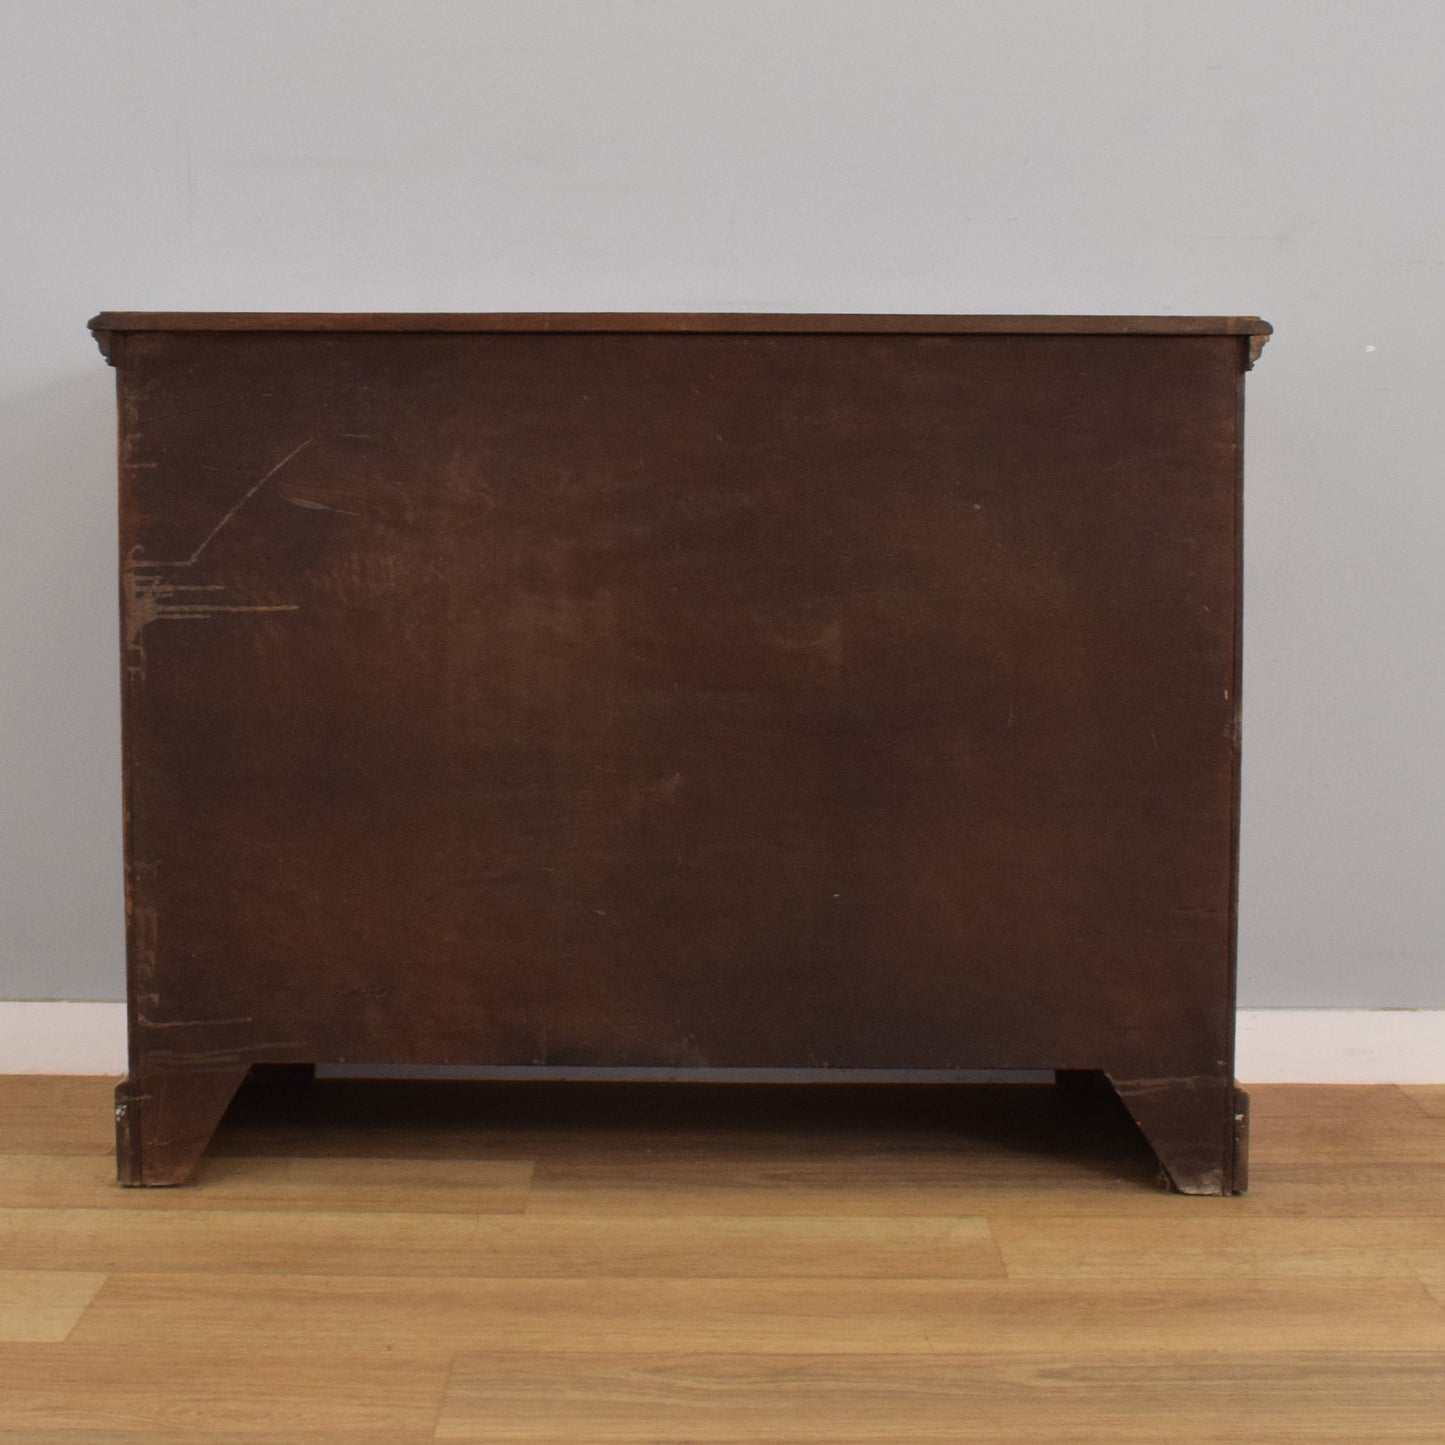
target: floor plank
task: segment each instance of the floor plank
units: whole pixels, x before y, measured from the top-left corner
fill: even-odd
[[[110,1080],[38,1080],[0,1083],[0,1285],[0,1445],[418,1444],[433,1437],[485,1441],[877,1445],[1251,1441],[1439,1442],[1445,1360],[1445,1088],[1266,1086],[1254,1090],[1253,1188],[1241,1199],[1188,1199],[1158,1190],[1152,1157],[1119,1109],[1042,1086],[830,1088],[318,1085],[244,1088],[192,1187],[125,1191],[112,1182]]]
[[[1278,1217],[1362,1217],[1381,1218],[1406,1217],[1445,1218],[1445,1164],[1409,1163],[1347,1165],[1306,1163],[1277,1164],[1267,1158],[1251,1160],[1249,1193],[1236,1201],[1242,1214]]]
[[[876,1158],[966,1160],[973,1166],[1010,1165],[1038,1174],[1125,1174],[1148,1182],[1158,1169],[1124,1112],[1107,1097],[1070,1102],[1049,1085],[843,1085],[801,1086],[688,1084],[440,1083],[323,1080],[306,1089],[244,1088],[213,1142],[216,1155],[406,1155],[410,1157],[526,1157],[582,1166],[606,1161],[625,1169],[664,1159],[682,1163],[733,1159],[785,1170],[798,1162],[833,1160],[847,1168]]]
[[[1324,1117],[1340,1120],[1418,1121],[1418,1111],[1403,1087],[1393,1085],[1249,1084],[1246,1088],[1250,1098],[1252,1124],[1255,1117],[1297,1119]]]
[[[109,1155],[115,1145],[114,1092],[118,1078],[101,1076],[55,1077],[39,1075],[0,1075],[0,1154]]]
[[[911,1442],[989,1442],[993,1445],[1039,1445],[1043,1442],[1271,1441],[1430,1441],[1421,1423],[1445,1417],[1445,1381],[1437,1355],[1272,1354],[1266,1360],[1227,1351],[1165,1356],[1152,1352],[1080,1358],[1040,1354],[945,1357],[921,1355],[600,1355],[462,1356],[454,1368],[437,1427],[438,1440],[534,1442],[828,1442],[832,1445],[907,1445]]]
[[[669,1216],[730,1214],[1067,1216],[1096,1215],[1160,1218],[1317,1217],[1445,1217],[1445,1164],[1277,1164],[1265,1157],[1252,1159],[1250,1193],[1234,1198],[1186,1197],[1164,1191],[1149,1177],[1030,1167],[1028,1161],[979,1163],[942,1155],[911,1166],[907,1160],[884,1160],[853,1168],[844,1160],[799,1163],[790,1168],[750,1165],[731,1157],[683,1163],[664,1158],[630,1167],[604,1162],[562,1165],[540,1159],[527,1206],[528,1214]]]
[[[1266,1113],[1251,1117],[1251,1148],[1272,1165],[1337,1163],[1345,1169],[1368,1163],[1445,1163],[1445,1118],[1421,1118],[1418,1106],[1401,1092],[1401,1112],[1385,1114]]]
[[[51,1270],[0,1269],[0,1342],[52,1342],[65,1340],[104,1282],[104,1273],[66,1272]]]
[[[1439,1084],[1402,1086],[1402,1091],[1416,1106],[1433,1118],[1445,1119],[1445,1083]]]
[[[1094,1216],[1042,1218],[1000,1216],[993,1219],[993,1230],[1011,1278],[1161,1278],[1412,1277],[1437,1268],[1445,1276],[1445,1218],[1284,1218],[1217,1215],[1169,1218],[1115,1218]]]
[[[1414,1279],[1167,1280],[675,1280],[665,1279],[509,1280],[213,1275],[112,1275],[72,1333],[77,1342],[115,1345],[129,1339],[194,1346],[261,1332],[275,1348],[303,1350],[318,1338],[359,1354],[403,1345],[424,1352],[718,1351],[843,1353],[972,1351],[1062,1353],[1095,1349],[1204,1349],[1228,1340],[1235,1349],[1445,1350],[1445,1309]]]
[[[280,1429],[273,1423],[243,1433],[227,1430],[216,1433],[202,1422],[175,1430],[161,1429],[148,1425],[136,1429],[107,1427],[75,1430],[24,1429],[13,1431],[0,1427],[0,1445],[193,1445],[196,1441],[209,1445],[255,1445],[258,1440],[268,1445],[418,1445],[431,1445],[436,1438],[433,1430],[421,1428],[379,1433],[351,1431],[297,1432]]]
[[[291,1210],[478,1213],[515,1213],[525,1208],[532,1170],[531,1161],[514,1159],[463,1160],[223,1158],[204,1158],[191,1182],[179,1188],[123,1188],[116,1183],[113,1158],[0,1155],[0,1208],[163,1210]]]
[[[1002,1278],[1003,1264],[987,1222],[981,1218],[684,1217],[674,1220],[489,1215],[228,1211],[27,1210],[0,1210],[0,1268],[98,1269],[105,1272],[315,1274],[510,1277]]]
[[[445,1386],[448,1360],[398,1350],[369,1357],[363,1370],[351,1354],[329,1355],[325,1338],[316,1335],[304,1349],[279,1350],[263,1328],[237,1329],[225,1340],[197,1349],[189,1341],[168,1340],[163,1346],[141,1338],[99,1346],[71,1343],[61,1346],[0,1345],[0,1423],[23,1440],[36,1440],[43,1431],[93,1432],[98,1439],[203,1440],[209,1445],[218,1438],[248,1438],[276,1442],[318,1436],[399,1441],[430,1438]]]

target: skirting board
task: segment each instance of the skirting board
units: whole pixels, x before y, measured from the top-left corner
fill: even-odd
[[[1238,1013],[1237,1075],[1244,1084],[1284,1082],[1352,1084],[1445,1083],[1445,1009],[1261,1009]],[[119,1075],[126,1071],[125,1006],[116,1002],[0,1001],[0,1074],[70,1074]],[[658,1077],[657,1073],[632,1070],[510,1069],[492,1072],[509,1077]],[[837,1078],[836,1072],[811,1071],[798,1077]],[[861,1071],[850,1071],[850,1077],[868,1077]],[[892,1071],[877,1077],[901,1078]],[[721,1069],[710,1074],[728,1077]]]

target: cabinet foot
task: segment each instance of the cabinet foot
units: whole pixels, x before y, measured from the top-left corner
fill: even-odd
[[[189,1177],[247,1072],[245,1064],[201,1072],[159,1072],[130,1075],[117,1086],[115,1097],[117,1136],[117,1178],[125,1186],[169,1186],[184,1183]]]
[[[1193,1195],[1226,1195],[1242,1193],[1247,1185],[1247,1096],[1229,1079],[1205,1077],[1185,1078],[1129,1078],[1108,1075],[1121,1101],[1155,1153],[1170,1185],[1178,1192]]]

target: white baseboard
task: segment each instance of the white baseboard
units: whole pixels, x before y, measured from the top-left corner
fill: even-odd
[[[1445,1083],[1445,1009],[1263,1009],[1238,1012],[1235,1073],[1243,1083]]]
[[[124,1074],[127,1066],[126,1009],[122,1002],[13,1001],[0,1001],[0,1074]]]
[[[1445,1009],[1264,1009],[1239,1012],[1236,1074],[1244,1084],[1283,1082],[1355,1084],[1388,1083],[1445,1083]],[[0,1001],[0,1074],[123,1074],[126,1067],[125,1006],[117,1002]]]

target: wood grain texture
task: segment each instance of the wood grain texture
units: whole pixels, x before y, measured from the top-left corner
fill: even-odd
[[[1343,1218],[1297,1219],[1243,1216],[1235,1212],[1211,1217],[1057,1217],[995,1216],[991,1224],[1010,1277],[1263,1278],[1306,1276],[1361,1277],[1412,1277],[1435,1271],[1445,1276],[1445,1218]]]
[[[1281,1217],[1445,1217],[1445,1164],[1360,1164],[1343,1170],[1337,1162],[1284,1164],[1267,1162],[1253,1168],[1253,1183],[1260,1193],[1239,1202],[1245,1205],[1242,1213]]]
[[[479,1216],[463,1213],[390,1214],[257,1211],[127,1211],[84,1209],[0,1210],[0,1268],[90,1269],[139,1273],[227,1273],[546,1278],[627,1277],[708,1278],[988,1278],[1004,1276],[1004,1267],[987,1222],[981,1218],[875,1217],[682,1217],[678,1218]]]
[[[1422,1110],[1433,1118],[1445,1119],[1445,1084],[1437,1085],[1417,1085],[1403,1086],[1403,1093]]]
[[[1268,336],[1273,329],[1258,317],[862,314],[682,313],[291,313],[129,312],[100,312],[87,325],[99,337],[111,332],[143,331],[452,332],[503,333],[550,332],[648,333],[937,334],[1243,335]]]
[[[0,1423],[26,1441],[43,1438],[42,1432],[94,1432],[93,1439],[264,1440],[278,1443],[313,1438],[401,1441],[430,1439],[445,1386],[447,1361],[409,1351],[401,1341],[390,1351],[378,1351],[360,1370],[353,1354],[332,1355],[318,1336],[293,1353],[276,1349],[262,1329],[195,1346],[172,1339],[160,1348],[140,1338],[98,1347],[69,1343],[64,1346],[0,1346]]]
[[[831,1445],[906,1445],[910,1442],[987,1442],[991,1445],[1182,1441],[1429,1441],[1426,1422],[1445,1408],[1445,1384],[1438,1357],[1418,1352],[1352,1358],[1336,1353],[1281,1352],[1266,1361],[1236,1352],[1133,1354],[1105,1351],[1085,1356],[979,1354],[966,1359],[917,1356],[606,1355],[462,1356],[455,1367],[437,1427],[437,1439],[454,1441],[733,1442],[827,1442]]]
[[[111,1155],[116,1142],[110,1101],[117,1080],[113,1077],[53,1077],[40,1075],[0,1076],[0,1154],[38,1154]]]
[[[1252,1135],[1255,1146],[1275,1164],[1338,1162],[1342,1167],[1365,1163],[1445,1163],[1445,1115],[1421,1120],[1421,1106],[1397,1088],[1372,1101],[1372,1107],[1358,1106],[1352,1111],[1323,1108],[1304,1111],[1273,1108],[1255,1109],[1252,1116]]]
[[[65,1339],[104,1281],[104,1273],[66,1272],[0,1268],[0,1341],[60,1341]]]
[[[0,1156],[0,1208],[155,1210],[300,1210],[404,1212],[433,1211],[462,1214],[520,1212],[525,1206],[532,1165],[525,1160],[288,1159],[284,1158],[208,1159],[186,1191],[117,1189],[112,1161],[102,1157]]]
[[[418,1445],[431,1439],[564,1445],[942,1445],[1148,1445],[1240,1441],[1437,1445],[1445,1402],[1445,1191],[1441,1165],[1405,1160],[1359,1166],[1259,1159],[1256,1192],[1238,1199],[1192,1200],[1144,1189],[1148,1153],[1117,1118],[1026,1086],[961,1095],[944,1090],[589,1091],[374,1086],[252,1091],[222,1133],[235,1154],[206,1163],[196,1190],[121,1190],[98,1158],[72,1154],[83,1090],[63,1080],[27,1085],[30,1198],[70,1199],[66,1206],[0,1209],[0,1320],[25,1318],[37,1341],[0,1342],[0,1445]],[[1272,1142],[1316,1138],[1320,1118],[1430,1132],[1436,1121],[1400,1090],[1260,1090]],[[471,1168],[482,1146],[501,1159],[536,1159],[545,1209],[487,1215]],[[294,1139],[312,1144],[290,1195],[268,1171],[289,1110],[303,1117]],[[418,1206],[400,1213],[368,1207],[404,1193],[403,1172],[415,1176]],[[941,1209],[971,1195],[991,1207],[961,1216]],[[502,1192],[513,1207],[528,1199],[521,1175]],[[421,1140],[432,1156],[408,1162],[396,1152]],[[11,1194],[21,1182],[12,1156],[0,1168]],[[260,1166],[249,1187],[226,1171]],[[565,1212],[551,1192],[569,1180]]]
[[[200,1411],[194,1421],[174,1429],[145,1425],[135,1428],[110,1426],[96,1429],[30,1430],[10,1431],[0,1427],[0,1445],[188,1445],[201,1440],[207,1445],[255,1445],[258,1440],[272,1445],[355,1445],[427,1445],[436,1438],[432,1430],[422,1427],[379,1432],[345,1430],[297,1431],[280,1427],[274,1423],[262,1424],[253,1429],[217,1429],[207,1424],[207,1415]]]
[[[57,1430],[0,1430],[0,1445],[117,1445],[190,1445],[199,1440],[208,1445],[255,1445],[259,1439],[271,1445],[335,1445],[343,1440],[346,1445],[428,1445],[435,1437],[431,1430],[422,1427],[373,1433],[369,1431],[295,1431],[266,1424],[243,1432],[227,1429],[217,1431],[207,1426],[203,1414],[197,1421],[173,1430],[146,1425],[136,1429],[114,1426],[97,1429]]]
[[[1226,1195],[1236,1188],[1233,972],[1239,739],[1242,376],[1266,325],[1254,317],[444,316],[108,313],[94,322],[117,360],[131,1068],[117,1096],[122,1182],[171,1186],[187,1179],[250,1064],[346,1062],[730,1069],[1084,1069],[1105,1071],[1180,1191]]]
[[[1445,1214],[1445,1167],[1408,1162],[1276,1162],[1267,1150],[1255,1159],[1256,1180],[1266,1186],[1245,1197],[1190,1202],[1157,1190],[1157,1164],[1108,1096],[1066,1100],[1048,1085],[768,1087],[764,1086],[608,1084],[594,1087],[547,1083],[390,1083],[324,1081],[295,1098],[281,1090],[244,1091],[218,1137],[216,1166],[256,1155],[443,1159],[532,1158],[537,1164],[526,1206],[529,1216],[662,1219],[690,1216],[1040,1217],[1063,1216],[1224,1220],[1248,1217],[1439,1217]],[[1433,1122],[1398,1089],[1265,1087],[1257,1091],[1270,1134],[1299,1159],[1291,1138],[1314,1138],[1327,1150],[1318,1120],[1374,1121],[1394,1139],[1394,1153],[1425,1155]],[[1412,1123],[1423,1131],[1417,1144],[1403,1133]]]
[[[1299,1123],[1320,1118],[1347,1120],[1376,1120],[1386,1123],[1418,1123],[1419,1111],[1409,1086],[1394,1085],[1254,1084],[1249,1086],[1253,1117],[1274,1120],[1284,1124]]]
[[[540,1161],[526,1210],[538,1214],[810,1214],[1046,1216],[1084,1215],[1178,1219],[1183,1218],[1445,1216],[1445,1164],[1365,1163],[1347,1169],[1331,1164],[1255,1162],[1252,1194],[1197,1203],[1191,1214],[1180,1198],[1149,1188],[1149,1171],[1127,1161],[1096,1170],[1052,1157],[1012,1156],[1002,1150],[969,1158],[925,1153],[855,1161],[841,1157],[802,1159],[790,1166],[722,1154],[710,1160],[659,1158],[634,1165],[604,1159]]]
[[[861,1161],[844,1157],[800,1159],[790,1165],[736,1156],[705,1160],[642,1163],[631,1169],[623,1162],[602,1160],[541,1163],[527,1204],[528,1214],[665,1216],[682,1215],[971,1215],[1015,1211],[1034,1213],[1177,1214],[1175,1200],[1152,1186],[1152,1171],[1113,1173],[1071,1170],[1052,1161],[891,1154]],[[1211,1212],[1234,1213],[1235,1200],[1200,1206]]]
[[[429,1279],[231,1275],[112,1275],[72,1333],[79,1343],[114,1345],[132,1337],[159,1344],[222,1346],[227,1338],[263,1334],[277,1350],[301,1349],[320,1336],[335,1350],[363,1355],[403,1343],[420,1352],[678,1352],[821,1353],[1088,1352],[1102,1336],[1120,1351],[1208,1349],[1224,1336],[1239,1350],[1355,1348],[1360,1350],[1445,1349],[1445,1311],[1417,1279],[1106,1280],[910,1281],[889,1280]]]

